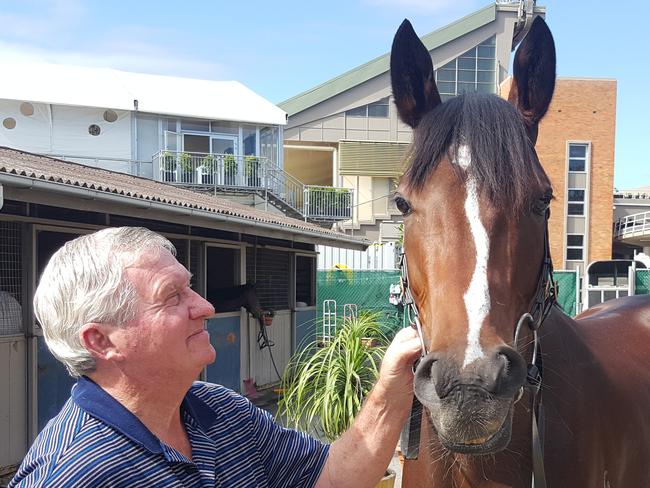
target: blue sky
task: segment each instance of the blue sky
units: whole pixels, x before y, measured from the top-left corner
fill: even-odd
[[[171,2],[135,1],[28,0],[12,1],[0,0],[0,59],[17,58],[78,65],[111,67],[131,71],[213,79],[236,79],[270,100],[277,103],[383,54],[389,50],[393,34],[403,18],[409,18],[420,35],[425,34],[489,4],[479,0],[331,0],[327,2],[291,1],[224,0]],[[538,4],[547,6],[547,19],[555,38],[558,55],[558,76],[615,78],[618,82],[615,186],[621,189],[650,185],[650,158],[644,144],[650,137],[650,105],[647,88],[650,77],[650,58],[646,44],[647,20],[645,2],[633,1],[538,0]]]

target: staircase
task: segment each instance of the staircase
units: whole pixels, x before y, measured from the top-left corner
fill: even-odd
[[[334,222],[349,220],[352,216],[353,196],[353,189],[322,186],[306,185],[264,157],[252,156],[238,156],[230,154],[210,154],[163,151],[153,156],[153,175],[155,180],[201,191],[211,191],[215,193],[256,193],[288,216],[323,225],[330,225]]]

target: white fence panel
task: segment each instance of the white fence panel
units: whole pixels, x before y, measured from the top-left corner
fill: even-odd
[[[396,245],[393,241],[384,243],[372,243],[365,252],[319,245],[317,246],[318,256],[318,261],[317,266],[319,270],[325,270],[332,269],[338,265],[342,265],[349,269],[358,270],[393,270],[397,269],[396,262]]]

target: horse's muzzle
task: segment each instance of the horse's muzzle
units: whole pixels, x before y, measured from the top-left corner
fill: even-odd
[[[415,371],[415,394],[429,412],[429,416],[441,442],[446,448],[458,452],[480,454],[497,451],[506,447],[510,439],[512,419],[512,407],[526,378],[526,363],[518,353],[508,346],[499,346],[463,368],[456,356],[433,352],[424,357]]]

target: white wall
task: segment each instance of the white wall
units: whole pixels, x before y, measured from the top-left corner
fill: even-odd
[[[395,242],[387,242],[385,243],[373,243],[365,252],[319,245],[317,248],[318,253],[317,270],[332,270],[336,264],[342,264],[351,269],[360,270],[396,270]]]
[[[26,417],[27,413],[26,400],[26,376],[25,372],[26,356],[25,340],[23,336],[14,336],[10,337],[0,337],[0,467],[19,463],[22,459],[26,452]]]

